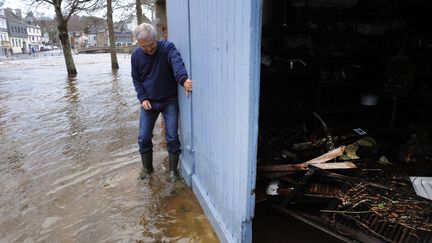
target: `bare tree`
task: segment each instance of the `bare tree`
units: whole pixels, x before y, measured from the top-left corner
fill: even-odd
[[[57,22],[57,27],[59,34],[59,38],[63,48],[63,52],[67,70],[68,75],[76,75],[77,72],[72,55],[71,49],[71,45],[68,32],[68,22],[70,18],[73,14],[86,7],[92,0],[33,0],[33,4],[39,5],[45,3],[53,6],[55,13],[55,18]]]
[[[130,17],[131,16],[136,15],[138,24],[145,22],[149,23],[152,21],[146,17],[143,13],[143,7],[150,8],[154,8],[156,0],[132,0],[135,2],[133,2],[129,0],[123,0],[121,1],[115,1],[114,11],[115,10],[120,11],[120,18],[124,18],[125,19]]]
[[[137,21],[138,25],[142,23],[142,8],[141,4],[142,6],[141,0],[136,0],[136,13]]]
[[[113,5],[113,0],[106,0],[107,8],[107,21],[109,37],[110,48],[111,60],[111,65],[112,69],[119,69],[119,65],[118,63],[115,42],[114,28],[113,17],[113,8],[112,3]],[[136,6],[138,24],[142,23],[143,16],[142,15],[142,10],[141,6],[143,1],[146,5],[153,4],[154,4],[154,0],[135,0]],[[117,9],[125,8],[128,4],[121,6],[118,1],[116,2],[115,0],[115,4],[117,4]]]
[[[116,53],[115,38],[114,34],[113,17],[112,0],[107,0],[107,21],[109,36],[110,49],[111,57],[111,65],[112,69],[119,69],[119,66]]]

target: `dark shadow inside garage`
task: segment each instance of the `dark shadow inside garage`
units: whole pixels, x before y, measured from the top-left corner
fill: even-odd
[[[255,218],[253,224],[253,242],[324,242],[346,241],[375,242],[432,242],[432,201],[426,198],[431,185],[432,163],[432,46],[431,16],[432,2],[423,0],[264,0],[262,20],[259,134],[258,146]],[[320,162],[310,161],[341,147],[341,154]]]

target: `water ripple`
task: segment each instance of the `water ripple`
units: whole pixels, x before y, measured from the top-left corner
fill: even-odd
[[[186,198],[190,201],[191,194],[176,197],[176,193],[190,191],[181,183],[172,183],[167,176],[166,160],[161,125],[155,132],[155,173],[152,181],[139,181],[135,179],[141,167],[136,142],[138,123],[138,105],[130,77],[130,59],[119,58],[120,70],[111,71],[109,54],[74,56],[78,74],[75,78],[68,78],[64,69],[64,60],[60,57],[43,57],[36,59],[5,61],[0,62],[0,185],[0,242],[159,242],[163,241],[186,242],[212,242],[215,238],[205,218],[201,218],[200,225],[207,225],[206,229],[199,229],[200,233],[194,233],[197,226],[189,227],[189,231],[177,232],[173,229],[191,225],[186,221],[182,223],[178,217],[189,218],[175,213],[181,209],[167,210],[171,201],[180,202]],[[198,211],[197,215],[203,215],[195,201],[195,205],[185,206]],[[213,238],[205,238],[209,231]]]

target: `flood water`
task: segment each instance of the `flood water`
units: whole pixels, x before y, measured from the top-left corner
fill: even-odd
[[[154,146],[155,173],[147,180],[141,181],[137,180],[141,165],[136,142],[138,127],[139,107],[130,77],[130,56],[123,54],[118,55],[120,69],[116,72],[111,71],[109,54],[82,54],[73,56],[79,74],[74,78],[67,78],[63,56],[41,57],[29,59],[0,61],[0,242],[207,242],[217,242],[216,237],[189,188],[182,182],[171,182],[167,175],[167,160],[162,127],[159,123],[155,131]]]

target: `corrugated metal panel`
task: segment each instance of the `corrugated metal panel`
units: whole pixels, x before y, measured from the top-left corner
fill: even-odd
[[[191,76],[190,54],[189,25],[189,10],[188,8],[189,4],[188,0],[175,0],[173,1],[168,1],[167,7],[168,33],[168,39],[174,43],[181,54],[189,74]],[[187,184],[191,186],[191,179],[194,169],[194,163],[192,147],[192,124],[191,120],[192,118],[191,105],[192,97],[186,97],[183,88],[179,86],[179,103],[181,112],[180,115],[180,137],[182,145],[181,166],[181,170],[182,174],[185,179]]]
[[[190,22],[191,61],[192,75],[194,82],[192,109],[192,143],[195,154],[195,169],[192,178],[192,185],[193,189],[210,219],[221,241],[226,242],[251,242],[251,221],[253,216],[254,202],[253,190],[255,185],[256,151],[258,120],[259,64],[260,0],[189,0]],[[168,14],[170,19],[175,6],[179,6],[176,0],[168,1],[169,9]],[[179,27],[180,23],[171,19],[169,28],[171,36],[173,28]]]

